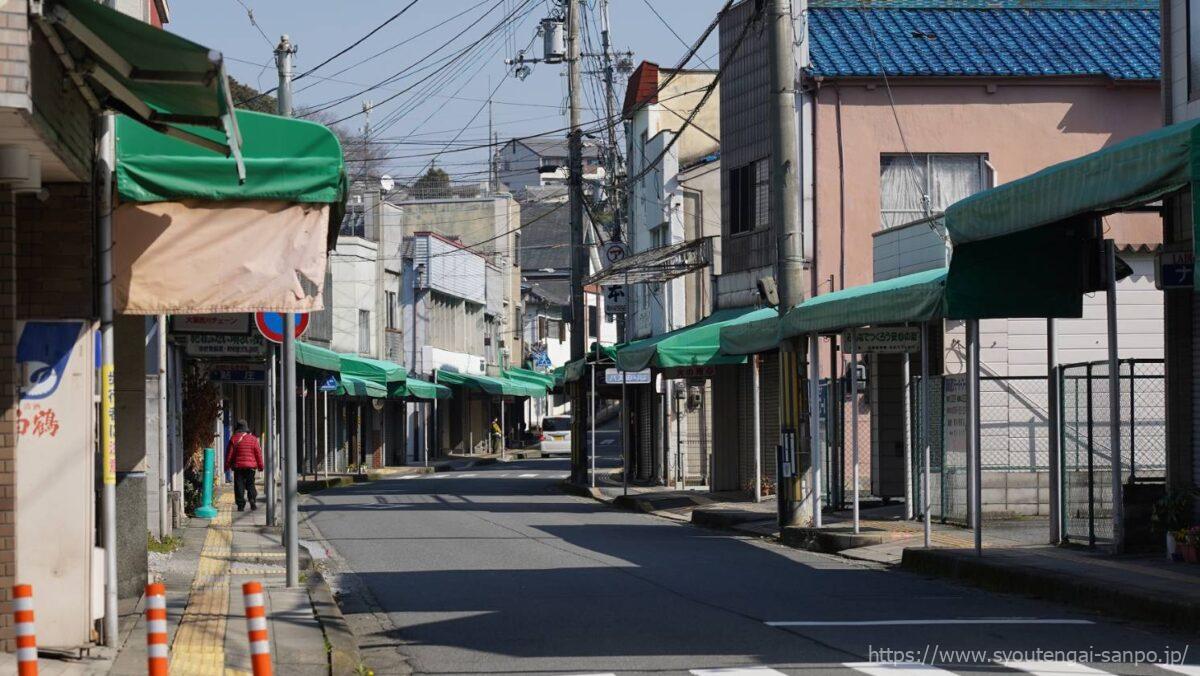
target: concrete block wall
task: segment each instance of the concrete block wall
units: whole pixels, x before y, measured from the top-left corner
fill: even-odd
[[[1018,516],[1049,516],[1050,484],[1048,472],[990,472],[984,471],[982,477],[982,499],[985,518],[991,516],[1013,515]]]

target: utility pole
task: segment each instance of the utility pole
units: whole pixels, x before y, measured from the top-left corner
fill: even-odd
[[[285,513],[284,536],[286,555],[286,587],[293,588],[298,586],[298,516],[296,500],[297,475],[296,378],[295,345],[296,316],[294,312],[285,312],[284,333],[282,343],[283,377],[282,398],[284,413],[284,497]],[[279,114],[284,117],[292,117],[292,93],[293,59],[297,49],[284,34],[275,50],[279,86],[277,94]]]
[[[583,244],[584,236],[582,169],[582,135],[581,124],[582,82],[580,44],[580,0],[567,0],[567,59],[569,94],[569,200],[571,259],[571,329],[570,352],[572,361],[584,358],[586,350],[586,311],[583,282],[589,263],[588,254]],[[586,460],[584,456],[585,430],[583,413],[586,409],[585,389],[579,381],[572,385],[572,429],[571,478],[576,483],[586,482]]]
[[[791,0],[769,0],[766,9],[770,87],[769,123],[772,153],[770,163],[770,209],[777,227],[777,273],[781,313],[803,301],[808,292],[800,209],[798,174],[800,170],[795,95],[796,75],[791,7]],[[809,525],[805,507],[814,503],[806,499],[804,477],[811,462],[811,440],[808,432],[809,418],[808,395],[805,385],[807,354],[806,337],[800,337],[781,344],[780,364],[782,457],[778,496],[780,526]]]
[[[606,94],[605,98],[607,139],[606,168],[609,206],[613,215],[613,235],[619,242],[622,238],[622,222],[623,210],[619,202],[619,193],[618,178],[620,155],[617,144],[616,125],[616,99],[614,79],[614,58],[611,43],[608,0],[600,0],[602,57]]]

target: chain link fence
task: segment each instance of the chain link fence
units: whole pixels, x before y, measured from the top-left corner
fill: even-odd
[[[1059,370],[1062,423],[1060,434],[1063,464],[1063,521],[1065,538],[1092,546],[1111,543],[1113,539],[1113,451],[1110,400],[1109,365],[1103,362],[1063,365]],[[1166,424],[1165,366],[1163,360],[1120,360],[1118,364],[1120,427],[1121,481],[1163,479],[1166,471]]]

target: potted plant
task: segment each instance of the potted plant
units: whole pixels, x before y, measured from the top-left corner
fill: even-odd
[[[1176,545],[1184,540],[1175,536],[1178,532],[1186,530],[1190,524],[1195,496],[1195,491],[1173,489],[1168,492],[1154,504],[1151,518],[1152,526],[1156,531],[1164,534],[1168,559],[1175,560],[1179,558],[1179,552]]]
[[[1184,561],[1188,563],[1200,563],[1200,525],[1196,525],[1184,530],[1177,531],[1176,535],[1183,535],[1182,539],[1177,541],[1177,547],[1181,554]]]

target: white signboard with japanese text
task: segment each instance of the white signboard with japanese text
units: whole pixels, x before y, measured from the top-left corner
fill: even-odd
[[[614,368],[609,368],[605,370],[605,383],[609,385],[620,385],[623,383],[629,385],[640,385],[649,384],[653,381],[650,369],[644,369],[640,371],[630,372],[624,372]]]
[[[176,333],[201,333],[246,335],[250,330],[250,315],[245,313],[236,314],[192,314],[172,315],[171,320],[171,330]]]
[[[178,337],[184,342],[185,354],[190,357],[228,358],[266,357],[267,352],[267,343],[260,335],[252,335],[193,334]]]
[[[920,333],[918,327],[896,327],[894,328],[874,328],[858,329],[854,336],[854,344],[859,354],[904,353],[918,352],[920,348]],[[851,332],[846,332],[843,336],[842,349],[849,354],[851,350]]]

